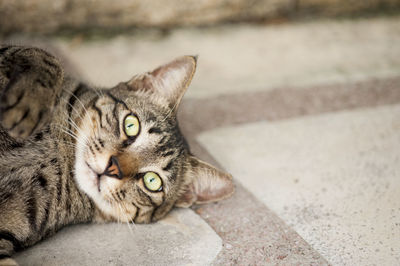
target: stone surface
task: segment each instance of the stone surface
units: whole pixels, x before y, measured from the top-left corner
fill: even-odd
[[[260,91],[285,86],[301,88],[318,84],[347,83],[366,79],[390,77],[400,75],[400,17],[365,20],[321,21],[287,25],[261,26],[229,26],[216,28],[211,30],[193,29],[184,29],[172,31],[170,35],[162,37],[150,33],[133,37],[120,37],[109,40],[90,42],[80,42],[79,38],[71,41],[61,40],[55,43],[75,64],[84,75],[94,84],[104,86],[113,86],[119,82],[128,80],[135,74],[149,70],[178,56],[186,54],[199,54],[199,67],[186,97],[202,98],[220,95],[253,91]]]
[[[121,30],[131,27],[147,27],[170,28],[175,26],[196,25],[207,25],[224,22],[251,21],[261,21],[270,19],[291,17],[305,13],[310,14],[334,15],[351,14],[369,11],[379,11],[383,9],[399,9],[400,4],[399,0],[378,0],[358,1],[336,0],[255,0],[251,1],[243,0],[205,0],[201,1],[191,0],[171,0],[167,2],[160,0],[148,0],[144,1],[136,0],[115,0],[111,3],[107,0],[28,0],[0,0],[0,33],[7,34],[14,32],[53,33],[63,29],[78,30],[84,30],[94,28]]]
[[[236,191],[232,198],[222,201],[217,204],[201,205],[196,207],[196,212],[200,214],[213,228],[223,239],[223,248],[211,265],[295,265],[299,264],[304,265],[328,265],[326,260],[291,228],[280,219],[274,212],[269,209],[249,191],[244,188],[241,184],[236,184]]]
[[[400,129],[400,105],[322,115],[275,122],[261,122],[249,125],[218,129],[200,135],[199,140],[224,167],[230,170],[238,180],[294,229],[332,264],[339,265],[396,265],[400,263],[400,215],[400,138],[398,133]]]
[[[68,226],[54,236],[18,254],[14,258],[22,265],[128,265],[209,265],[220,251],[222,246],[220,237],[201,219],[191,209],[176,209],[168,216],[158,223],[147,225],[130,225],[130,229],[127,224],[95,224]]]

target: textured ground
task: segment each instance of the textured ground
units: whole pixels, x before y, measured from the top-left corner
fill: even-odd
[[[127,265],[136,262],[142,265],[162,264],[179,265],[276,265],[310,264],[315,265],[396,265],[400,264],[400,146],[400,17],[363,20],[325,21],[269,26],[241,26],[206,29],[177,30],[164,37],[153,34],[86,42],[78,37],[72,40],[54,40],[54,45],[63,51],[89,80],[95,84],[104,86],[127,80],[135,73],[146,71],[177,56],[184,54],[199,54],[199,69],[178,113],[182,127],[197,155],[220,166],[233,174],[237,190],[233,197],[222,202],[173,212],[166,220],[154,225],[135,226],[132,235],[126,226],[108,225],[98,227],[76,226],[68,228],[55,237],[19,255],[18,260],[23,264],[37,264],[60,265],[61,261],[72,261],[82,265]]]

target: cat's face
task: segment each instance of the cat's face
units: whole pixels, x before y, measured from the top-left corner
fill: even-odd
[[[87,112],[79,123],[78,138],[76,152],[75,177],[81,189],[91,197],[103,214],[110,219],[129,222],[145,223],[160,219],[174,206],[189,206],[193,203],[211,202],[229,196],[233,191],[233,184],[230,176],[197,159],[190,154],[187,144],[179,129],[176,119],[176,109],[195,71],[196,61],[194,57],[182,57],[151,72],[137,76],[126,83],[122,83],[98,96],[87,106]]]

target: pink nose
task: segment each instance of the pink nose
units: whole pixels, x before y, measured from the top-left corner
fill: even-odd
[[[117,157],[113,156],[111,156],[108,164],[103,174],[107,176],[112,177],[119,179],[121,179],[123,178],[123,174],[119,165],[119,163]]]

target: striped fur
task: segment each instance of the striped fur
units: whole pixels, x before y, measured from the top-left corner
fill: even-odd
[[[67,224],[86,222],[120,221],[142,223],[155,221],[165,216],[174,205],[182,206],[218,200],[228,196],[234,191],[230,176],[193,157],[176,121],[176,109],[195,71],[196,59],[192,57],[182,57],[149,73],[136,76],[131,80],[109,89],[94,88],[64,75],[64,71],[55,57],[38,48],[9,46],[0,46],[0,237],[0,263],[14,252],[27,247],[54,233]],[[128,137],[124,131],[123,120],[129,114],[134,114],[140,121],[140,133],[134,137]],[[156,172],[162,180],[162,190],[153,192],[145,187],[143,177],[146,172]]]

